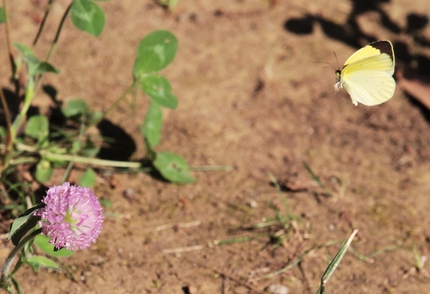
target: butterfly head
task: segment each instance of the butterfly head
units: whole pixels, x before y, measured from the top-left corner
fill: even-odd
[[[335,70],[336,78],[336,82],[334,86],[334,88],[335,92],[339,91],[342,87],[341,70],[337,69],[339,70]]]

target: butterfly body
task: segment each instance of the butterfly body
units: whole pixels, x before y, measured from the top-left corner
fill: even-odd
[[[334,87],[337,92],[341,88],[345,88],[350,95],[354,105],[361,103],[368,106],[378,105],[387,101],[393,97],[396,86],[395,80],[392,76],[394,73],[395,61],[393,47],[390,41],[378,41],[369,44],[354,53],[345,63],[342,70],[336,70],[337,82]]]

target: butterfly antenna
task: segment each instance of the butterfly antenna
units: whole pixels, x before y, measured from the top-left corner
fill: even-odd
[[[336,60],[337,66],[338,71],[339,69],[339,64],[337,56],[335,52],[333,52],[334,56]]]
[[[313,63],[320,63],[328,65],[323,67],[324,68],[331,68],[335,70],[333,66],[329,63],[327,62],[313,61]]]

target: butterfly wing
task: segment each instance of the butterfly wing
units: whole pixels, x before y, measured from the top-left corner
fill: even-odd
[[[357,51],[347,60],[340,74],[339,79],[340,86],[345,88],[350,95],[354,106],[359,102],[365,105],[370,106],[377,105],[387,101],[394,95],[396,85],[392,76],[394,72],[394,55],[390,41],[380,41],[370,44]]]
[[[360,49],[350,56],[345,63],[344,66],[345,67],[350,64],[356,62],[360,60],[379,55],[386,54],[391,58],[393,70],[394,70],[395,62],[394,52],[393,47],[391,42],[387,40],[383,40],[385,41],[377,41],[369,44]]]
[[[343,86],[350,95],[353,103],[355,106],[359,102],[365,105],[370,106],[378,105],[387,101],[393,97],[396,86],[396,84],[392,76],[385,73],[385,72],[361,70],[350,74],[343,83]]]

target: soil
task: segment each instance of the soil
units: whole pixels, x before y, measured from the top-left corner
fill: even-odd
[[[164,113],[163,136],[158,151],[171,151],[182,155],[195,170],[196,184],[172,185],[144,173],[112,174],[100,172],[94,192],[113,206],[104,209],[106,218],[101,236],[93,246],[61,261],[64,267],[61,272],[42,270],[35,274],[26,266],[17,276],[25,293],[284,293],[316,293],[325,268],[342,243],[355,229],[359,230],[348,252],[327,284],[329,293],[426,293],[430,287],[429,264],[416,262],[416,258],[425,260],[430,250],[430,111],[398,89],[391,100],[379,106],[353,106],[347,91],[333,92],[334,72],[355,50],[375,40],[390,39],[394,45],[397,68],[423,70],[425,76],[430,53],[430,27],[416,28],[430,10],[429,1],[328,1],[220,0],[180,1],[173,14],[149,0],[97,2],[107,14],[105,31],[98,39],[79,31],[67,20],[52,61],[62,74],[45,76],[44,83],[58,90],[57,98],[65,102],[81,97],[95,110],[105,110],[132,82],[131,72],[137,44],[146,34],[159,29],[170,30],[179,40],[179,49],[174,62],[163,71],[179,100],[178,109]],[[123,103],[107,117],[112,136],[134,147],[127,159],[138,160],[146,155],[139,128],[148,105],[148,98],[140,94],[137,100]],[[14,41],[30,45],[38,27],[46,1],[11,2]],[[36,52],[44,57],[68,1],[55,1],[51,17]],[[41,90],[35,104],[41,112],[47,112],[52,103]],[[6,53],[2,56],[1,81],[6,86],[10,75]],[[2,259],[13,245],[2,239]],[[69,180],[78,181],[82,169],[76,169]]]

